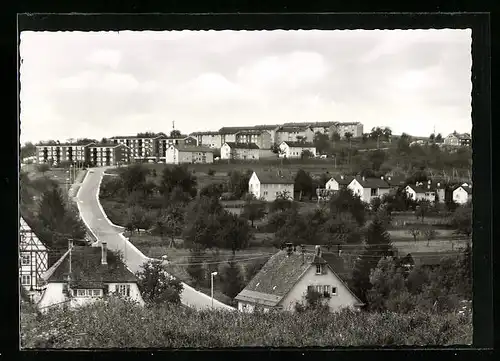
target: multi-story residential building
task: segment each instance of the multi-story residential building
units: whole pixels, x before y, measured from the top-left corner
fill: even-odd
[[[274,124],[270,124],[272,125],[257,125],[252,128],[258,130],[266,131],[270,134],[271,138],[271,143],[274,144],[276,143],[276,132],[279,128],[281,126]]]
[[[286,175],[279,172],[253,172],[253,173],[249,181],[249,193],[253,194],[258,199],[262,199],[268,202],[272,202],[280,195],[286,195],[291,199],[293,199],[294,193],[294,185],[295,181],[291,175]]]
[[[157,148],[157,140],[165,136],[162,135],[155,136],[116,136],[111,138],[113,143],[126,145],[130,150],[130,156],[132,160],[139,161],[154,161],[158,158],[155,151]]]
[[[166,156],[167,149],[172,145],[194,146],[198,146],[198,141],[196,137],[192,136],[182,135],[178,137],[171,137],[167,136],[156,139],[154,146],[154,153],[157,157],[157,161],[164,161]]]
[[[252,143],[256,144],[259,148],[264,149],[271,149],[272,141],[270,133],[264,130],[259,130],[243,130],[236,133],[236,143],[241,144],[248,144]]]
[[[337,122],[302,122],[300,123],[284,123],[283,126],[298,126],[303,127],[310,126],[313,131],[314,134],[318,133],[325,134],[331,136],[336,130],[336,128],[339,123]]]
[[[172,145],[171,145],[167,149],[165,157],[165,163],[169,164],[196,163],[201,163],[208,164],[213,163],[214,157],[214,149],[209,147],[201,146]]]
[[[213,131],[207,131],[203,132],[194,132],[189,135],[197,139],[197,145],[203,146],[207,146],[211,148],[219,148],[223,145],[221,133],[220,135],[219,132]]]
[[[343,123],[337,123],[335,131],[336,132],[343,138],[347,132],[351,133],[354,138],[362,137],[363,135],[363,124],[359,122],[345,122]]]
[[[223,127],[219,129],[219,133],[221,136],[221,144],[223,144],[227,142],[236,142],[236,134],[241,131],[252,129],[252,127]]]
[[[37,160],[38,164],[45,163],[56,165],[62,162],[77,163],[83,163],[87,161],[88,157],[88,150],[90,145],[95,143],[90,143],[88,144],[66,144],[44,145],[36,145],[36,152]]]
[[[221,148],[221,159],[230,160],[228,159],[243,160],[258,160],[260,157],[260,151],[259,146],[254,143],[245,143],[225,142]]]
[[[108,166],[114,166],[126,164],[130,163],[130,148],[123,144],[110,143],[108,144],[93,144],[88,147],[89,151],[89,156],[88,160],[91,165],[99,167]]]
[[[467,133],[457,133],[455,130],[454,132],[448,135],[444,140],[444,144],[450,146],[470,146],[471,144],[471,136]]]
[[[314,139],[314,133],[311,127],[308,125],[306,126],[283,126],[279,128],[276,132],[276,144],[280,144],[285,141],[287,142],[291,142],[304,141],[308,143],[312,143]]]

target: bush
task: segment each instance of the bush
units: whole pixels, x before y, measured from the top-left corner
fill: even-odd
[[[376,345],[443,345],[472,344],[472,319],[470,314],[461,315],[452,313],[436,314],[415,311],[404,315],[389,312],[379,313],[370,313],[342,310],[337,313],[327,313],[317,310],[307,310],[302,313],[276,312],[249,314],[216,310],[197,310],[166,304],[144,308],[123,300],[110,298],[108,302],[100,302],[69,311],[59,310],[50,311],[33,324],[22,314],[21,341],[23,348],[45,347],[64,348],[126,348],[239,347],[258,346],[262,347],[347,346]]]

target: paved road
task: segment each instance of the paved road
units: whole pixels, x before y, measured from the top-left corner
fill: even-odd
[[[127,267],[133,272],[139,271],[140,267],[148,258],[129,242],[123,235],[124,228],[112,224],[107,218],[98,200],[99,186],[106,168],[91,168],[86,177],[80,186],[76,199],[81,216],[88,227],[98,240],[98,246],[102,242],[106,242],[109,249],[122,252]],[[197,291],[188,285],[184,284],[184,290],[181,296],[181,300],[183,304],[197,308],[206,308],[212,306],[212,301],[210,297],[202,293]],[[213,304],[214,308],[218,308],[234,310],[234,309],[214,299]]]

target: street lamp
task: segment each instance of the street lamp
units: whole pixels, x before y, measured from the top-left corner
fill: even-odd
[[[219,273],[215,272],[212,272],[211,275],[211,297],[212,309],[213,307],[213,296],[214,298],[213,294],[214,292],[213,288],[214,276],[215,276]]]

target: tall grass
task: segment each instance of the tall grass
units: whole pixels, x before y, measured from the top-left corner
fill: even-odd
[[[73,310],[54,310],[29,323],[22,322],[22,348],[29,348],[142,348],[146,347],[157,348],[195,348],[269,346],[279,347],[324,346],[401,345],[462,345],[472,343],[472,324],[470,314],[463,316],[455,314],[436,314],[417,312],[403,315],[394,313],[358,313],[346,310],[336,313],[327,313],[320,311],[308,311],[301,313],[278,312],[247,314],[223,311],[198,311],[179,306],[164,305],[148,308],[142,308],[127,302],[112,299],[108,304],[101,302]]]

